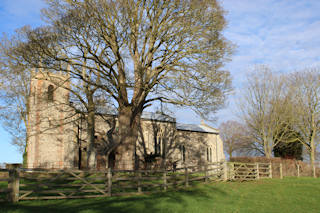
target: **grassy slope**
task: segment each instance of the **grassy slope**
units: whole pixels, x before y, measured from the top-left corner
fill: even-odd
[[[166,193],[158,193],[150,195],[146,195],[130,197],[118,197],[94,199],[61,200],[39,201],[22,201],[15,205],[0,203],[0,212],[56,212],[60,213],[65,212],[128,212],[149,212],[153,213],[162,212],[181,212],[185,213],[190,212],[243,212],[247,213],[254,212],[297,212],[301,213],[306,212],[320,212],[320,179],[304,178],[299,179],[295,178],[287,178],[283,180],[276,179],[270,180],[264,180],[240,183],[238,182],[218,183],[202,184],[194,188],[177,192],[173,191],[169,191]]]

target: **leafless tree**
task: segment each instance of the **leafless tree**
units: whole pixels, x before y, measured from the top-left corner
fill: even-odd
[[[320,74],[319,69],[304,69],[306,70],[294,73],[290,76],[290,80],[291,86],[294,91],[294,110],[296,119],[295,126],[296,130],[300,133],[301,138],[298,138],[301,143],[306,147],[310,156],[310,161],[313,168],[313,174],[315,177],[315,169],[314,165],[316,150],[319,143],[320,114]]]
[[[104,91],[118,110],[118,115],[120,142],[124,145],[119,147],[119,152],[132,150],[138,135],[139,119],[143,110],[156,101],[191,108],[202,116],[207,118],[224,105],[225,96],[230,89],[230,80],[229,73],[222,68],[232,51],[232,45],[223,36],[222,32],[225,26],[224,12],[216,0],[200,1],[193,0],[187,1],[176,1],[102,0],[72,1],[48,0],[49,8],[43,11],[48,25],[44,27],[26,31],[24,38],[14,41],[10,51],[26,68],[33,67],[65,72],[72,77],[79,79]],[[68,64],[72,69],[65,69],[61,63]],[[116,159],[121,162],[126,159]]]
[[[9,62],[5,62],[4,60],[0,60],[2,62],[0,65],[0,100],[1,98],[0,107],[0,117],[2,124],[3,128],[11,135],[12,139],[11,143],[17,147],[21,153],[25,151],[25,142],[28,138],[26,128],[28,125],[28,120],[27,116],[29,110],[28,101],[30,93],[30,72],[25,70],[23,67],[14,65]]]
[[[248,84],[244,91],[243,99],[240,105],[243,120],[246,122],[252,142],[260,145],[263,149],[264,155],[267,157],[271,157],[273,148],[278,143],[288,137],[285,135],[292,126],[294,119],[292,99],[292,91],[287,86],[286,81],[286,77],[282,75],[277,75],[271,72],[269,68],[265,66],[258,66],[248,78]]]
[[[224,148],[226,153],[228,154],[230,158],[236,153],[240,151],[243,147],[247,140],[246,130],[244,125],[238,122],[233,120],[229,120],[229,121],[224,122],[220,125],[219,129],[221,138],[224,144]]]

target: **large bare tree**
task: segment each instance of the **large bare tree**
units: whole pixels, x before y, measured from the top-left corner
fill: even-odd
[[[48,0],[49,7],[43,12],[48,25],[40,28],[26,31],[24,38],[13,42],[9,52],[17,59],[16,63],[20,63],[27,68],[43,68],[48,70],[65,71],[72,78],[79,79],[104,91],[118,109],[119,133],[119,140],[123,146],[119,146],[119,152],[129,154],[120,156],[118,162],[123,164],[132,156],[134,145],[138,135],[139,119],[143,110],[154,102],[158,101],[165,103],[189,107],[202,116],[208,118],[223,105],[226,93],[230,90],[230,81],[229,72],[223,70],[223,66],[231,52],[232,46],[223,36],[222,32],[226,25],[223,10],[216,0],[197,1],[193,0],[186,1],[120,0],[116,1],[106,0],[88,0],[84,1],[70,0]],[[71,69],[65,69],[61,63],[70,65]]]

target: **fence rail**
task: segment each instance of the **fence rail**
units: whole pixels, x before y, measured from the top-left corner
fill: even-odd
[[[109,169],[102,171],[61,170],[37,169],[25,169],[14,166],[10,168],[0,170],[3,173],[7,173],[8,178],[0,178],[0,200],[4,200],[12,202],[17,202],[21,200],[56,199],[101,197],[148,193],[161,190],[165,191],[169,188],[187,187],[198,182],[238,180],[252,180],[262,178],[272,178],[271,164],[259,163],[218,162],[209,164],[193,166],[187,166],[173,170],[113,170]]]

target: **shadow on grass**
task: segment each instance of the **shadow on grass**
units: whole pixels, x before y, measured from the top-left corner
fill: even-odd
[[[170,190],[167,192],[162,192],[146,195],[127,197],[119,197],[87,199],[54,200],[44,201],[21,201],[17,204],[1,203],[0,208],[0,212],[78,212],[94,212],[98,213],[107,212],[117,212],[121,213],[128,212],[150,212],[154,213],[159,212],[184,212],[185,208],[196,203],[199,205],[204,202],[210,199],[214,202],[213,197],[214,195],[225,196],[227,193],[211,185],[203,185],[199,187],[176,191]]]

